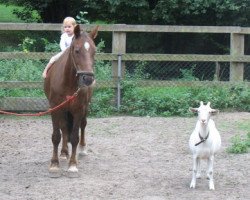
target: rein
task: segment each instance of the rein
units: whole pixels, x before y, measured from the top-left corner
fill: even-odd
[[[73,101],[77,96],[80,90],[80,88],[78,88],[78,89],[73,95],[66,98],[66,100],[61,103],[53,108],[48,109],[47,111],[36,113],[30,113],[24,114],[23,112],[23,114],[11,112],[4,111],[0,110],[0,114],[12,115],[17,116],[42,116],[53,112],[58,110],[71,101]]]
[[[209,131],[207,135],[204,139],[200,134],[199,132],[199,136],[201,141],[195,144],[195,146],[197,146],[202,143],[206,141],[207,140],[209,136]]]

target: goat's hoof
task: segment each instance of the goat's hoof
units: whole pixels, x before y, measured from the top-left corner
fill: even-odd
[[[198,179],[202,178],[201,177],[201,174],[197,174],[196,177]]]
[[[191,182],[190,187],[191,188],[195,188],[196,184],[193,182]]]
[[[214,185],[213,183],[209,183],[209,189],[211,190],[215,190]]]

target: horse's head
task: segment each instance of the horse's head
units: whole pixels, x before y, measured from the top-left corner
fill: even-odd
[[[98,30],[98,26],[89,33],[90,34],[81,31],[79,25],[77,25],[74,30],[74,38],[70,47],[70,51],[72,62],[76,71],[76,75],[78,78],[78,87],[90,86],[95,82],[94,75],[94,57],[96,48],[95,45],[94,41],[93,41],[97,35]]]

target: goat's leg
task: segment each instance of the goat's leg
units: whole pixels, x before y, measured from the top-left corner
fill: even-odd
[[[197,169],[198,159],[196,155],[194,155],[193,158],[193,168],[192,179],[190,184],[190,188],[195,188],[196,186],[196,181]]]
[[[197,169],[196,178],[201,178],[201,170],[200,165],[201,159],[199,158],[197,158]]]
[[[207,176],[209,180],[209,188],[210,190],[214,190],[214,186],[213,173],[213,167],[214,159],[214,155],[213,155],[209,157],[208,162],[208,167]]]

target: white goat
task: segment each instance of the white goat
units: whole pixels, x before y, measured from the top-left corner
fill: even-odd
[[[189,188],[196,188],[196,178],[200,178],[200,172],[201,174],[200,165],[200,159],[207,159],[207,177],[209,180],[209,189],[214,191],[213,170],[214,154],[220,149],[221,145],[221,138],[219,133],[215,126],[214,120],[210,119],[211,115],[215,114],[219,111],[210,107],[210,101],[205,106],[201,100],[199,108],[189,108],[190,111],[194,112],[198,112],[198,120],[195,128],[190,137],[189,142],[189,146],[193,154],[193,171],[192,180]]]

